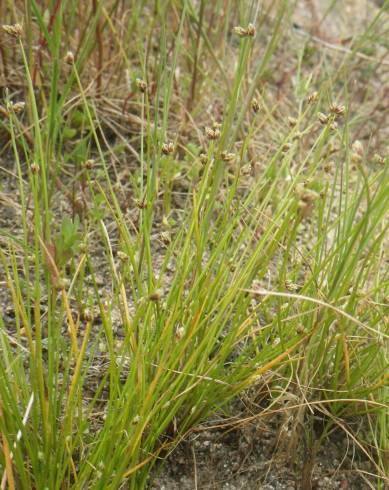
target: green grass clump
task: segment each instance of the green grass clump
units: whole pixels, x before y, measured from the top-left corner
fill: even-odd
[[[292,2],[280,1],[260,9],[257,2],[131,2],[130,13],[123,2],[93,1],[89,12],[74,1],[48,2],[47,9],[33,1],[2,7],[9,25],[3,26],[1,54],[8,88],[3,93],[1,132],[7,181],[0,190],[12,202],[18,219],[0,230],[0,250],[3,311],[0,315],[0,419],[2,488],[20,489],[146,488],[157,460],[163,460],[197,426],[248,388],[267,386],[270,396],[258,417],[284,407],[294,417],[287,445],[292,455],[302,437],[312,441],[312,452],[338,426],[351,435],[352,420],[361,419],[364,431],[354,440],[372,461],[378,487],[388,480],[388,367],[388,255],[389,165],[381,135],[385,115],[380,97],[365,80],[372,75],[385,80],[387,1],[345,50],[321,53],[308,33],[292,41]],[[312,420],[319,413],[323,421],[320,435],[312,430]]]

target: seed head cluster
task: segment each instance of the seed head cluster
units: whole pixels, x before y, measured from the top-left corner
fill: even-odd
[[[308,103],[312,104],[318,101],[319,97],[319,93],[316,91],[314,92],[308,96]]]
[[[208,157],[205,153],[201,153],[199,156],[200,160],[200,161],[204,166],[208,161]]]
[[[65,56],[64,59],[65,63],[69,65],[73,65],[74,61],[74,55],[72,51],[68,51]]]
[[[221,153],[221,157],[224,162],[230,162],[234,160],[235,158],[235,154],[233,153],[231,153],[224,151]]]
[[[251,107],[253,111],[255,114],[259,112],[260,108],[260,106],[258,101],[255,97],[251,102]]]
[[[136,79],[136,84],[141,93],[145,93],[147,89],[147,83],[143,80],[139,78]]]
[[[38,174],[40,170],[40,165],[35,162],[33,162],[30,167],[31,171],[34,175]]]
[[[170,141],[171,142],[167,142],[163,143],[161,150],[164,155],[168,155],[173,153],[174,151],[174,143]]]
[[[233,32],[240,37],[244,38],[245,37],[254,37],[256,33],[256,29],[254,25],[250,22],[246,28],[240,27],[242,26],[237,26],[233,28]]]
[[[330,105],[330,112],[336,116],[339,116],[344,115],[345,111],[345,106],[343,105],[339,105],[334,103]]]
[[[95,160],[93,159],[89,159],[85,161],[84,164],[85,169],[90,170],[95,166]]]
[[[220,131],[218,128],[214,128],[206,127],[205,130],[206,138],[207,136],[208,140],[217,140],[220,136]]]
[[[23,31],[21,24],[17,23],[16,24],[10,25],[3,25],[2,28],[5,33],[11,37],[18,39],[22,37]]]

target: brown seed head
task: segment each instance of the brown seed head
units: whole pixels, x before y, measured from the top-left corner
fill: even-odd
[[[40,167],[37,163],[33,162],[30,167],[31,171],[34,175],[38,174],[40,170]]]
[[[16,24],[10,25],[3,25],[2,28],[5,32],[7,34],[12,37],[17,39],[20,38],[21,38],[23,31],[21,24],[17,23]]]
[[[53,284],[57,289],[61,289],[63,290],[67,288],[70,284],[70,280],[67,278],[62,277],[58,277],[57,279],[56,277],[54,284]],[[68,329],[70,332],[69,328]]]
[[[129,258],[129,256],[125,253],[119,250],[117,253],[117,255],[119,259],[122,263],[124,263],[128,262]]]
[[[135,199],[134,201],[136,206],[140,209],[145,209],[147,208],[147,204],[145,200],[143,200]]]
[[[319,112],[318,115],[317,115],[320,122],[320,123],[324,125],[327,124],[330,118],[329,119],[329,115],[327,115],[321,112]]]
[[[233,28],[233,33],[243,38],[244,37],[254,37],[256,33],[256,29],[254,25],[251,23],[249,24],[248,24],[247,28],[244,28],[240,26],[237,26]]]
[[[282,149],[281,147],[282,152],[286,153],[287,152],[291,149],[293,145],[290,143],[285,143],[282,147]]]
[[[85,199],[82,198],[84,197],[79,196],[74,199],[73,204],[74,210],[77,214],[82,215],[84,212],[86,208],[86,203]]]
[[[288,124],[291,128],[292,127],[296,126],[298,121],[297,120],[296,118],[292,117],[288,117]]]
[[[312,190],[309,189],[305,191],[301,197],[301,198],[304,202],[311,203],[315,201],[320,197],[318,193]]]
[[[376,163],[380,165],[384,165],[385,163],[385,158],[377,153],[375,155],[374,153],[373,159],[374,163]]]
[[[200,161],[203,165],[207,163],[208,162],[208,158],[207,154],[203,153],[202,153],[199,155]]]
[[[164,155],[166,155],[170,154],[174,152],[174,146],[173,142],[165,142],[167,143],[163,143],[161,150]]]
[[[244,28],[240,26],[237,26],[233,28],[233,33],[239,36],[240,37],[246,37],[248,34],[247,29]]]
[[[312,104],[316,102],[319,98],[319,93],[316,91],[314,92],[308,96],[308,103]]]
[[[136,79],[136,84],[141,93],[145,93],[147,89],[147,83],[143,80],[139,78]]]
[[[285,282],[285,286],[288,291],[294,292],[298,291],[299,287],[299,286],[289,279],[286,279]]]
[[[169,231],[162,231],[160,234],[160,238],[163,244],[167,245],[171,243],[171,235]]]
[[[334,103],[330,105],[330,112],[337,116],[343,115],[345,112],[345,106],[343,105],[339,105]]]
[[[362,157],[364,153],[364,150],[363,145],[360,140],[355,140],[352,145],[352,152]]]
[[[157,289],[149,295],[148,299],[151,301],[158,302],[162,297],[162,291],[159,289]]]
[[[185,328],[182,326],[180,326],[176,328],[175,332],[175,336],[176,340],[181,340],[184,336],[185,332]]]
[[[299,140],[304,136],[304,133],[299,131],[297,131],[293,136],[292,138],[294,141]]]
[[[331,173],[334,169],[335,167],[335,163],[332,161],[328,161],[330,162],[326,162],[323,166],[323,170],[327,173]]]
[[[90,170],[95,166],[95,160],[93,159],[89,159],[85,161],[84,164],[85,169]]]
[[[92,311],[88,308],[86,308],[82,310],[81,315],[80,315],[82,320],[86,322],[91,322],[93,319],[93,315]]]
[[[255,24],[249,23],[246,30],[249,37],[254,37],[256,33],[256,29],[254,25]]]
[[[231,272],[234,272],[236,269],[236,264],[234,260],[235,259],[230,258],[228,261],[228,266]]]
[[[207,127],[205,129],[205,133],[208,139],[211,140],[217,140],[220,136],[220,130],[218,129],[214,129]]]
[[[15,114],[19,114],[20,113],[24,110],[25,106],[25,102],[21,101],[20,102],[12,103],[11,101],[10,108]]]
[[[64,62],[69,65],[73,65],[74,61],[74,55],[72,51],[68,51],[65,56],[64,58]]]
[[[235,154],[233,153],[229,153],[225,151],[224,150],[221,154],[221,156],[222,160],[226,162],[230,162],[234,160],[235,158]]]
[[[253,111],[255,114],[259,112],[260,108],[260,106],[258,101],[255,97],[251,102],[251,107]]]

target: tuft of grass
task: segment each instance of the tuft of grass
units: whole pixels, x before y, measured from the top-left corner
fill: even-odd
[[[49,3],[45,8],[34,1],[1,7],[9,26],[3,28],[1,53],[7,85],[1,111],[2,157],[6,162],[19,222],[0,230],[3,303],[0,315],[0,417],[2,489],[146,488],[157,462],[165,459],[195,427],[248,388],[266,386],[271,395],[259,416],[282,409],[288,412],[289,432],[284,445],[292,455],[302,440],[308,441],[312,453],[336,427],[346,431],[372,461],[378,488],[388,482],[388,259],[389,161],[383,150],[381,132],[385,115],[378,96],[365,82],[370,73],[385,81],[387,1],[346,49],[316,50],[317,38],[293,29],[292,1],[271,2],[262,9],[257,2],[132,2],[129,13],[124,3],[107,0],[92,3],[89,10],[75,1]],[[353,435],[353,420],[362,420],[363,434]],[[321,420],[320,434],[311,428],[316,418]]]

